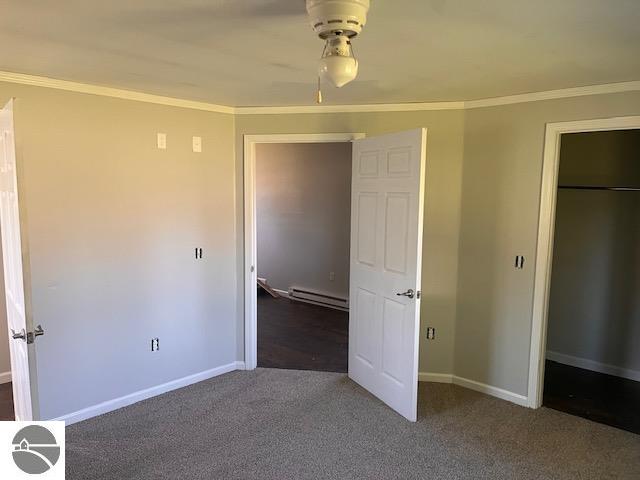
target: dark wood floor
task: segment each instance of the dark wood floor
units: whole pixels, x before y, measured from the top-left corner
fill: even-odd
[[[0,421],[10,421],[14,420],[13,396],[12,391],[12,383],[10,382],[8,383],[0,384]]]
[[[640,382],[569,366],[547,360],[545,368],[545,376],[543,396],[543,405],[558,410],[636,433],[640,434]]]
[[[339,372],[347,372],[348,364],[348,313],[337,310],[290,300],[284,297],[277,299],[261,293],[258,297],[258,366],[262,367]]]

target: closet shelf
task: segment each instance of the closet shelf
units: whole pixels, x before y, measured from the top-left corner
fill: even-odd
[[[619,191],[640,191],[640,187],[634,187],[612,186],[595,186],[573,185],[559,185],[558,188],[561,189],[565,189],[588,190],[598,190]]]

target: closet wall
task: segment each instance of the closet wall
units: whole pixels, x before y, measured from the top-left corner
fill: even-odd
[[[558,194],[548,330],[547,355],[549,359],[599,371],[640,379],[640,261],[640,191],[624,191],[593,189],[559,188]],[[561,144],[559,186],[592,186],[605,187],[620,186],[640,188],[640,130],[563,134]]]

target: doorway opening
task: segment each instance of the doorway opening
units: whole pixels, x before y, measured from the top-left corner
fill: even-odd
[[[336,276],[336,269],[327,268],[314,260],[313,266],[318,269],[310,285],[300,275],[305,274],[304,265],[295,265],[295,272],[291,262],[295,254],[285,245],[278,245],[277,237],[283,233],[283,226],[289,229],[309,228],[315,236],[298,232],[298,238],[288,234],[284,242],[291,242],[298,249],[310,256],[309,244],[299,245],[300,238],[306,238],[321,245],[324,251],[329,251],[330,241],[318,237],[318,232],[313,232],[314,223],[305,224],[304,207],[322,214],[322,209],[312,203],[309,197],[303,203],[303,196],[309,192],[300,189],[301,185],[289,184],[297,176],[308,173],[309,165],[293,154],[316,148],[318,151],[341,147],[350,152],[352,139],[364,138],[364,134],[352,133],[325,134],[244,135],[245,268],[245,368],[254,370],[258,365],[258,310],[263,314],[264,325],[262,346],[268,345],[271,351],[265,349],[261,365],[279,366],[275,362],[281,359],[283,369],[286,364],[286,357],[298,357],[290,361],[314,363],[294,353],[302,349],[300,345],[295,349],[286,343],[286,337],[304,336],[305,325],[296,322],[296,310],[301,311],[311,324],[320,325],[324,317],[329,317],[343,329],[345,315],[348,328],[348,312],[310,303],[319,298],[319,294],[341,298],[339,288],[326,288],[345,281],[345,278]],[[325,165],[318,165],[323,159],[314,154],[313,167],[323,171],[323,176],[330,172],[330,165],[343,160],[350,169],[350,157],[338,160],[328,159]],[[275,184],[262,190],[265,196],[259,206],[258,174],[266,175],[267,183]],[[341,351],[347,337],[340,332],[332,343],[334,349]],[[262,247],[258,246],[259,210],[263,208],[261,218],[270,221],[262,223]],[[334,307],[348,309],[348,302],[324,298],[326,302],[338,303]],[[259,250],[266,261],[266,270],[260,266]],[[277,152],[283,149],[288,150],[288,156],[284,159]],[[304,182],[315,187],[312,178],[305,178]],[[324,192],[317,190],[314,197],[321,198]],[[346,284],[348,285],[348,260],[346,266]],[[283,168],[269,169],[269,163]],[[349,200],[343,207],[349,212]],[[289,296],[296,296],[301,300],[291,300]],[[333,212],[337,219],[341,212]],[[344,248],[343,240],[339,240],[340,245]],[[300,291],[293,291],[297,287],[302,287]],[[260,281],[266,288],[259,287]],[[263,161],[259,163],[259,153]],[[312,290],[311,295],[304,290]],[[285,354],[277,353],[285,349]]]
[[[350,142],[324,142],[320,143],[262,143],[256,145],[257,335],[258,367],[327,371],[346,373],[348,369],[350,208],[351,204],[351,166],[352,150]]]
[[[4,278],[2,265],[1,261],[2,257],[0,254],[0,421],[11,421],[15,420],[12,385],[12,379],[9,338],[9,329],[7,317],[7,311],[5,303]]]
[[[534,408],[542,405],[640,434],[640,415],[635,407],[640,401],[640,304],[637,296],[640,280],[640,166],[637,153],[640,149],[640,117],[623,118],[548,125],[547,131],[534,306],[530,395]]]
[[[421,292],[422,238],[423,231],[427,132],[425,127],[368,137],[352,134],[340,134],[244,136],[245,289],[245,368],[251,370],[257,367],[258,321],[258,304],[257,285],[260,268],[258,254],[256,194],[256,149],[260,143],[304,143],[351,142],[352,154],[351,160],[350,257],[348,270],[349,306],[348,376],[410,421],[417,420],[418,359]],[[326,295],[321,302],[340,301],[339,296]],[[303,294],[309,301],[309,292],[294,290],[291,294]],[[319,300],[316,292],[311,292],[314,302]],[[269,279],[265,278],[264,288],[272,290],[268,285]]]

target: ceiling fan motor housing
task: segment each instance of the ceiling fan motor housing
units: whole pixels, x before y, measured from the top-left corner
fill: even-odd
[[[326,39],[332,36],[343,35],[349,38],[354,37],[360,33],[366,22],[366,17],[370,4],[370,0],[306,0],[306,7],[311,25],[313,29],[321,39]]]

